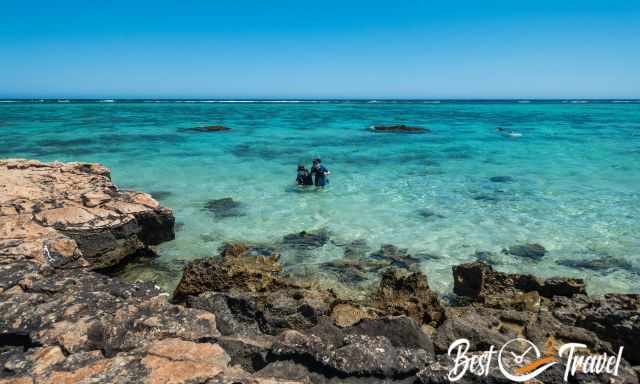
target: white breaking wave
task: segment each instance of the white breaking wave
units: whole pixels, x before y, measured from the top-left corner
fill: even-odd
[[[103,103],[113,103],[116,101],[112,99],[104,99],[106,100],[101,100],[98,102]]]

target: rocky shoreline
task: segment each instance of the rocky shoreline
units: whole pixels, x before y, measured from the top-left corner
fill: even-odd
[[[638,383],[640,351],[633,343],[640,338],[640,295],[611,294],[600,297],[587,296],[583,280],[563,278],[540,279],[532,275],[503,273],[480,261],[453,267],[454,296],[444,299],[430,289],[426,275],[411,269],[412,258],[389,245],[379,250],[370,266],[382,276],[376,287],[362,297],[350,298],[287,276],[278,261],[277,250],[267,252],[250,244],[226,244],[216,256],[189,262],[172,298],[149,283],[127,283],[101,272],[174,237],[172,211],[159,205],[149,194],[120,190],[111,182],[109,169],[96,164],[62,163],[47,164],[28,160],[3,160],[0,166],[0,383],[444,383],[453,365],[447,349],[457,338],[469,340],[469,354],[478,354],[518,337],[528,339],[546,351],[556,351],[563,343],[578,342],[586,345],[589,353],[614,355],[624,346],[618,375],[577,373],[569,382]],[[509,383],[495,364],[482,376],[466,374],[460,382]],[[566,360],[539,375],[534,382],[562,383]],[[356,274],[363,267],[347,258],[324,267]],[[324,241],[304,231],[285,240],[303,245],[310,241]],[[540,251],[535,247],[525,250],[535,257]]]

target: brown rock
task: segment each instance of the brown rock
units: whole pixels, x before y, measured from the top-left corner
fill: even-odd
[[[170,210],[163,208],[147,194],[120,191],[110,182],[110,170],[98,164],[70,163],[45,163],[29,160],[0,160],[0,210],[4,213],[0,218],[0,254],[15,260],[32,260],[39,264],[61,267],[89,266],[93,268],[109,267],[118,263],[128,256],[147,246],[173,239],[174,218]]]
[[[217,344],[187,342],[179,339],[166,339],[149,345],[148,354],[142,361],[145,367],[150,370],[146,382],[150,384],[160,384],[196,382],[203,382],[214,377],[224,371],[230,359]]]
[[[407,273],[397,269],[390,269],[383,274],[378,291],[374,298],[373,305],[387,315],[405,315],[415,320],[419,325],[426,324],[436,326],[444,320],[444,310],[440,303],[436,293],[430,290],[427,282],[427,278],[422,272]]]
[[[562,278],[540,279],[532,275],[524,274],[509,274],[496,271],[489,265],[482,262],[472,262],[453,267],[454,283],[454,294],[467,297],[491,307],[500,308],[510,308],[531,310],[539,307],[540,299],[529,293],[536,291],[541,297],[550,298],[557,296],[564,296],[568,297],[586,293],[585,285],[583,279]]]
[[[222,255],[228,255],[218,258],[204,258],[193,261],[186,265],[181,279],[174,293],[174,300],[183,301],[189,296],[196,296],[206,291],[223,292],[231,291],[250,292],[262,292],[282,286],[287,284],[279,275],[283,268],[277,261],[279,255],[267,256],[230,256],[240,249],[237,245],[233,249],[225,248]]]

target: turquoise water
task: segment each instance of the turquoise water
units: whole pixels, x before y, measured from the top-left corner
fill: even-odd
[[[283,260],[290,272],[312,274],[318,264],[342,257],[342,244],[364,238],[372,250],[388,242],[417,255],[432,287],[444,293],[452,289],[451,265],[473,260],[475,251],[492,251],[499,270],[529,272],[544,276],[578,276],[587,279],[590,292],[640,292],[640,103],[602,102],[493,102],[333,102],[275,103],[133,102],[121,103],[0,103],[0,156],[51,160],[100,162],[112,168],[114,181],[121,187],[153,192],[164,205],[173,208],[179,225],[176,240],[158,247],[161,258],[129,268],[124,275],[130,278],[155,279],[168,290],[176,283],[182,261],[213,254],[224,240],[247,241],[274,244],[293,231],[326,229],[334,241],[311,251],[284,251]],[[325,191],[300,193],[293,185],[296,165],[318,156],[332,173],[330,186]],[[530,242],[542,243],[550,252],[539,261],[501,254],[503,247]],[[375,134],[364,129],[371,124],[402,123],[430,128],[431,134]],[[218,218],[203,208],[209,200],[227,197],[239,201],[241,215]],[[599,258],[624,260],[626,265],[598,271],[561,265],[563,260],[590,260]],[[179,129],[220,123],[234,130],[224,133],[188,133]],[[495,131],[498,126],[521,133],[521,137],[504,137]],[[488,180],[495,176],[511,176],[512,182],[498,183]],[[419,214],[425,208],[435,213],[428,218]]]

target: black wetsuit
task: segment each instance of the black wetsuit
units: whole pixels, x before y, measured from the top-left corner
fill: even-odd
[[[306,172],[298,172],[297,176],[296,181],[298,185],[313,185],[312,175],[305,171]]]

